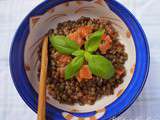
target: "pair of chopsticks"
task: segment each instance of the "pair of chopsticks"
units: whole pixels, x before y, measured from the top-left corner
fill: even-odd
[[[46,120],[46,83],[47,75],[48,59],[48,36],[45,36],[42,44],[42,49],[41,64],[40,78],[39,87],[39,91],[38,106],[38,113],[37,120]]]

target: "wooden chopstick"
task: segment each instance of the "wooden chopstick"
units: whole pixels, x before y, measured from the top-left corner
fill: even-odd
[[[43,41],[42,48],[41,64],[40,79],[39,86],[39,90],[38,105],[38,113],[37,120],[45,120],[46,118],[46,83],[47,75],[48,59],[48,36],[45,36]]]

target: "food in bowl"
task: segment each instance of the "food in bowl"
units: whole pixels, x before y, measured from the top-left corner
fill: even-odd
[[[126,71],[124,65],[128,57],[127,53],[125,52],[125,48],[123,44],[119,42],[118,34],[113,26],[111,21],[105,22],[97,18],[92,19],[88,17],[83,17],[82,17],[75,21],[71,20],[63,22],[58,24],[56,29],[52,29],[48,31],[49,43],[49,51],[48,49],[49,56],[47,86],[48,93],[55,99],[61,103],[68,104],[73,104],[77,103],[81,105],[88,104],[92,105],[93,104],[104,95],[110,95],[114,94],[114,89],[118,87],[119,85],[123,83],[123,79],[126,74]]]

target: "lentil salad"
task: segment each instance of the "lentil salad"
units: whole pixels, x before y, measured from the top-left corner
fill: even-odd
[[[49,47],[48,51],[49,55],[48,71],[47,84],[48,93],[55,99],[59,101],[60,103],[71,104],[79,103],[81,105],[88,104],[92,105],[93,104],[104,95],[110,95],[114,94],[114,89],[118,87],[119,85],[123,83],[123,79],[126,74],[126,71],[124,65],[128,57],[127,52],[126,54],[124,45],[120,42],[118,38],[118,34],[112,25],[112,21],[105,22],[98,19],[92,19],[88,17],[82,17],[75,21],[69,20],[58,24],[56,29],[49,30],[48,35],[50,36],[55,35],[67,36],[70,40],[74,41],[79,45],[82,50],[85,49],[86,38],[99,30],[105,30],[101,37],[101,40],[96,51],[93,52],[94,54],[102,56],[110,61],[115,71],[112,76],[107,79],[103,77],[98,76],[92,72],[87,60],[84,60],[83,63],[78,70],[75,75],[71,75],[67,81],[65,78],[65,74],[66,66],[70,64],[74,60],[74,55],[63,54],[56,49],[53,45],[51,41],[49,43]]]

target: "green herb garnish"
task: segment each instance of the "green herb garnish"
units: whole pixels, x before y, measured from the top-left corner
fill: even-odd
[[[85,51],[83,50],[78,50],[74,52],[71,54],[74,56],[84,56]]]
[[[59,52],[63,54],[67,54],[70,55],[75,51],[81,48],[80,47],[75,41],[73,41],[66,37],[61,35],[51,35],[50,37],[50,41],[54,48]]]
[[[97,31],[91,34],[88,38],[85,44],[85,50],[89,52],[93,52],[97,50],[99,46],[103,33],[104,35],[105,30],[100,30],[98,31]]]
[[[86,61],[88,61],[88,65],[92,73],[97,76],[101,77],[105,79],[109,79],[110,78],[114,75],[115,71],[113,66],[111,62],[107,59],[104,57],[100,55],[93,55]]]
[[[86,42],[84,46],[85,50],[81,50],[79,45],[75,42],[64,36],[57,35],[53,35],[50,37],[50,41],[54,48],[59,52],[65,54],[76,56],[66,67],[65,72],[65,79],[67,80],[73,77],[79,70],[83,64],[85,59],[88,63],[88,65],[92,73],[93,74],[104,79],[108,79],[112,77],[114,75],[115,71],[115,70],[112,64],[109,60],[104,57],[100,55],[94,55],[91,53],[95,51],[98,49],[101,39],[102,35],[104,34],[105,30],[99,30],[89,35]]]
[[[65,73],[65,79],[69,79],[73,77],[79,70],[83,64],[84,62],[84,57],[76,57],[66,66]]]

